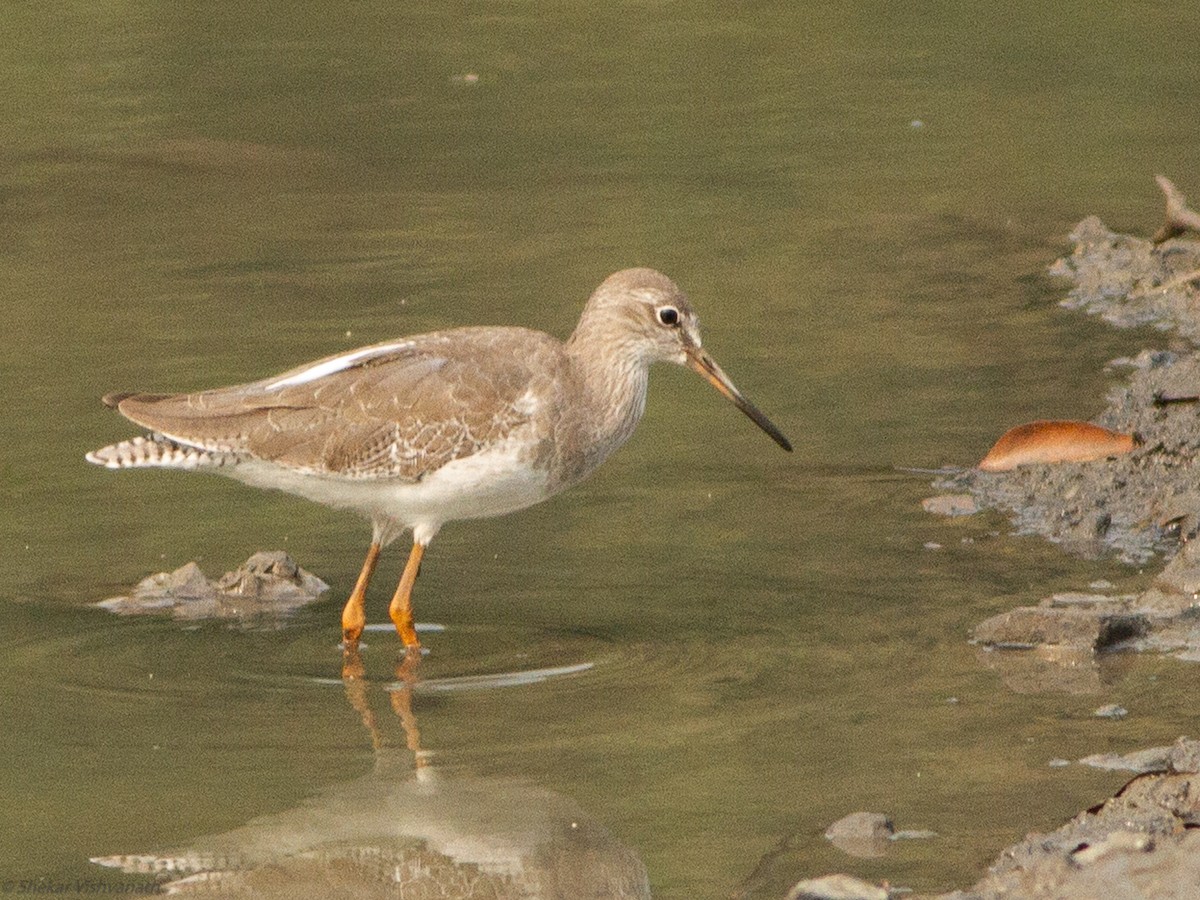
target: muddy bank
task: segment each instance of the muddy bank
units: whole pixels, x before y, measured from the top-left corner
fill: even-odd
[[[1050,270],[1074,283],[1063,305],[1098,315],[1118,326],[1151,325],[1174,332],[1169,350],[1151,349],[1109,365],[1120,379],[1094,423],[1116,432],[1137,435],[1133,451],[1087,462],[1029,465],[998,473],[966,468],[934,483],[943,494],[926,502],[926,510],[943,515],[967,515],[990,508],[1008,516],[1019,533],[1039,535],[1087,558],[1111,553],[1131,563],[1143,563],[1160,553],[1170,560],[1146,591],[1118,595],[1108,583],[1047,597],[1036,605],[1014,609],[981,622],[971,633],[982,663],[997,672],[1014,692],[1098,692],[1119,651],[1152,650],[1200,661],[1200,539],[1200,464],[1200,351],[1200,239],[1179,236],[1200,221],[1169,183],[1161,182],[1168,199],[1168,222],[1154,241],[1113,233],[1096,218],[1085,219],[1073,232],[1074,251]],[[1112,798],[1080,814],[1053,833],[1032,835],[1004,851],[975,886],[926,900],[1137,898],[1190,898],[1198,895],[1200,860],[1200,742],[1182,738],[1175,746],[1081,759],[1084,764],[1140,773]],[[862,893],[841,896],[899,896],[887,886],[858,883]],[[1120,708],[1100,707],[1097,717],[1120,717]],[[1013,423],[998,423],[997,434]]]
[[[1134,778],[1112,798],[1082,813],[1050,834],[1031,834],[1002,854],[973,888],[939,896],[936,900],[987,900],[1017,897],[1032,900],[1081,900],[1102,897],[1112,900],[1195,898],[1200,880],[1200,782],[1195,777],[1200,771],[1200,742],[1182,738],[1172,748],[1156,748],[1162,768]]]
[[[1167,653],[1185,661],[1200,661],[1200,542],[1187,542],[1145,591],[1135,594],[1112,594],[1089,591],[1059,593],[1046,598],[1035,606],[1018,607],[985,620],[974,628],[971,641],[992,657],[984,663],[999,670],[1010,688],[1019,692],[1061,690],[1073,693],[1090,693],[1094,674],[1096,691],[1100,686],[1099,674],[1106,654],[1122,651],[1148,650]],[[1027,682],[1032,672],[1042,672],[1042,678]]]
[[[1135,433],[1139,443],[1131,453],[1089,462],[1021,466],[1008,472],[984,472],[971,468],[938,480],[934,487],[948,495],[969,495],[979,509],[995,509],[1009,516],[1018,534],[1037,534],[1063,546],[1067,551],[1094,558],[1111,552],[1131,563],[1143,563],[1157,553],[1171,554],[1182,541],[1195,536],[1200,525],[1200,412],[1195,402],[1163,400],[1200,396],[1200,352],[1144,351],[1134,358],[1113,362],[1113,370],[1127,370],[1126,380],[1111,390],[1105,410],[1092,421],[1114,431]]]
[[[1137,775],[1110,799],[1080,813],[1053,833],[1033,833],[1001,854],[972,888],[936,895],[919,895],[887,883],[875,884],[842,874],[804,880],[793,887],[787,900],[993,900],[1149,900],[1194,900],[1200,881],[1200,778],[1200,741],[1180,737],[1174,746],[1150,749],[1111,760],[1087,759],[1080,763],[1137,771]]]
[[[1079,694],[1099,689],[1104,653],[1114,650],[1154,650],[1171,652],[1186,659],[1200,659],[1200,612],[1195,599],[1200,587],[1200,550],[1191,542],[1200,529],[1200,352],[1178,340],[1177,350],[1147,350],[1109,365],[1125,379],[1110,391],[1106,407],[1093,423],[1115,432],[1137,436],[1133,451],[1091,461],[1025,465],[1004,472],[967,469],[940,479],[934,486],[947,493],[926,501],[926,510],[943,515],[962,515],[989,508],[1007,514],[1019,533],[1040,535],[1081,556],[1116,555],[1130,563],[1144,563],[1157,554],[1173,558],[1149,590],[1137,595],[1116,596],[1090,589],[1047,597],[1036,606],[1016,608],[977,625],[971,637],[981,649],[981,662],[999,672],[1011,689],[1019,691],[1061,690]],[[1074,252],[1054,264],[1050,270],[1075,282],[1065,305],[1088,310],[1122,326],[1152,323],[1191,339],[1200,336],[1200,240],[1175,236],[1159,242],[1113,233],[1094,217],[1083,220],[1072,233]],[[1179,222],[1192,215],[1168,183],[1163,187],[1172,203],[1162,236],[1177,234]]]
[[[1144,562],[1157,553],[1170,553],[1200,529],[1200,412],[1193,398],[1200,394],[1200,355],[1192,345],[1200,338],[1200,239],[1179,236],[1158,244],[1135,236],[1116,234],[1093,216],[1080,223],[1072,233],[1074,252],[1052,265],[1051,272],[1074,282],[1064,306],[1083,309],[1123,327],[1150,324],[1177,332],[1176,350],[1149,350],[1109,364],[1115,373],[1127,373],[1123,382],[1110,391],[1105,409],[1093,420],[1096,425],[1137,436],[1140,444],[1132,453],[1092,462],[1026,466],[1006,472],[962,471],[939,480],[934,487],[949,495],[969,495],[977,508],[998,510],[1010,517],[1018,533],[1040,535],[1086,557],[1114,553],[1128,562]],[[997,433],[1013,423],[998,423]]]
[[[1120,327],[1147,325],[1174,330],[1193,344],[1200,344],[1200,316],[1196,309],[1196,299],[1200,292],[1200,242],[1195,235],[1176,237],[1161,243],[1130,235],[1113,232],[1095,216],[1082,220],[1069,235],[1075,246],[1073,252],[1052,265],[1049,274],[1069,279],[1075,283],[1062,305],[1095,314]]]

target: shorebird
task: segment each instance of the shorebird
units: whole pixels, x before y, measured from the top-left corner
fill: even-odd
[[[701,345],[697,315],[679,286],[655,269],[633,268],[612,274],[592,294],[572,335],[565,343],[539,331],[515,327],[467,327],[402,338],[331,356],[261,381],[185,394],[111,393],[102,400],[149,433],[88,453],[87,461],[113,469],[152,467],[215,471],[256,487],[279,489],[326,505],[354,510],[371,520],[373,540],[342,615],[343,640],[348,648],[357,644],[365,625],[365,595],[382,548],[409,530],[414,544],[388,611],[407,650],[420,649],[412,615],[412,592],[426,548],[446,521],[502,515],[538,503],[581,481],[630,437],[644,410],[650,364],[663,360],[694,369],[788,452],[793,448],[781,431],[741,393]]]

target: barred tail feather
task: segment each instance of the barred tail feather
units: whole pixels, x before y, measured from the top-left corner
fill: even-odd
[[[144,854],[128,854],[102,857],[92,857],[90,861],[95,864],[110,868],[117,868],[130,874],[185,875],[193,873],[199,873],[218,868],[226,868],[237,865],[237,860],[227,860],[223,857],[204,855],[161,856]]]
[[[86,456],[87,461],[111,469],[157,467],[189,470],[198,468],[219,467],[237,462],[237,455],[203,449],[178,443],[160,434],[154,433],[124,441],[90,452]]]

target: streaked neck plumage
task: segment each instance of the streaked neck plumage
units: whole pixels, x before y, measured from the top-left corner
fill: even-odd
[[[631,437],[645,409],[649,368],[654,359],[637,333],[624,321],[627,311],[599,305],[592,302],[585,310],[574,332],[565,344],[565,351],[584,388],[579,399],[587,409],[579,409],[581,424],[590,434],[588,468],[593,468]]]

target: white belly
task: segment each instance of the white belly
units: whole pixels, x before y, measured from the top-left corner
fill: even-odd
[[[415,539],[427,544],[443,523],[451,520],[497,516],[528,507],[550,496],[547,473],[530,466],[521,458],[521,446],[511,442],[491,450],[453,461],[414,483],[383,479],[358,479],[300,472],[263,461],[244,461],[221,472],[252,486],[282,490],[330,506],[356,510],[377,522],[388,519],[400,526],[394,533],[384,530],[384,541],[393,539],[403,527],[413,528]]]

